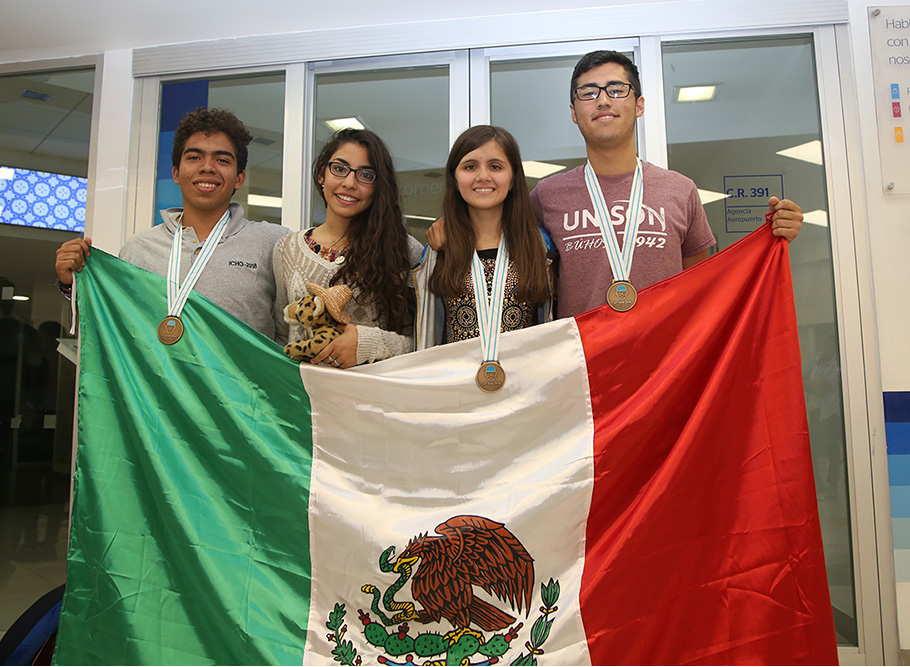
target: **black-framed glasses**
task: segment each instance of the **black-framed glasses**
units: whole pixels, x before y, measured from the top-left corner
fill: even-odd
[[[327,164],[329,170],[332,175],[340,179],[344,179],[350,172],[354,172],[356,180],[364,184],[374,184],[377,179],[377,172],[371,168],[367,167],[363,167],[355,169],[343,162],[337,161],[332,161]]]
[[[605,92],[607,96],[614,99],[627,97],[633,89],[632,83],[613,81],[604,86],[600,86],[593,84],[587,84],[574,89],[574,95],[577,100],[584,101],[589,101],[596,100],[600,95],[601,91]]]

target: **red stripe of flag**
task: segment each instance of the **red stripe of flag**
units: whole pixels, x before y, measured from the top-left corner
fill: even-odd
[[[576,318],[588,361],[594,418],[595,473],[580,604],[593,664],[837,664],[837,652],[811,464],[787,243],[774,236],[767,226],[692,269],[641,292],[636,306],[625,314],[602,308]]]

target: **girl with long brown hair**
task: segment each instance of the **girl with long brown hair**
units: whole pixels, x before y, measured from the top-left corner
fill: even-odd
[[[324,288],[345,284],[353,290],[353,297],[347,306],[351,322],[312,362],[343,368],[384,359],[413,350],[414,296],[408,285],[409,270],[419,261],[421,246],[406,230],[402,213],[398,183],[390,153],[384,142],[372,131],[346,129],[335,133],[314,162],[313,177],[326,205],[326,219],[323,224],[286,236],[277,243],[274,252],[274,268],[277,291],[275,317],[280,333],[288,333],[291,340],[300,337],[300,327],[292,322],[290,329],[284,318],[284,307],[308,293],[306,283],[313,283]]]
[[[418,347],[458,341],[478,336],[478,319],[471,275],[471,263],[476,252],[483,266],[487,293],[490,289],[500,241],[504,236],[508,257],[501,330],[508,331],[520,329],[550,318],[551,283],[545,244],[530,205],[529,195],[517,142],[509,132],[500,127],[483,125],[470,128],[460,135],[451,149],[446,166],[446,186],[443,205],[446,237],[445,247],[437,253],[428,247],[424,261],[417,273],[418,285],[425,283],[430,293],[441,300],[444,313],[442,340],[436,333],[429,299],[422,299],[418,317]]]

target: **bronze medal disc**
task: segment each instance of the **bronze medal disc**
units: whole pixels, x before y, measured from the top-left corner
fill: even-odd
[[[637,290],[627,281],[614,281],[607,291],[606,300],[610,307],[619,312],[624,312],[629,310],[634,306],[637,301]]]
[[[492,393],[500,390],[504,385],[506,377],[505,371],[499,363],[495,361],[485,361],[480,367],[476,376],[476,382],[479,388],[485,392]]]
[[[162,320],[157,330],[157,334],[160,341],[167,345],[175,344],[182,336],[184,331],[184,327],[179,317],[175,316],[168,316]]]

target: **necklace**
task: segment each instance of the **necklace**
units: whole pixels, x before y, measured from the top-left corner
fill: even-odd
[[[342,264],[345,260],[345,256],[346,248],[338,249],[335,246],[347,237],[347,230],[344,234],[329,245],[325,246],[320,244],[312,238],[313,229],[310,229],[305,232],[305,239],[308,246],[313,252],[322,257],[327,261]]]

